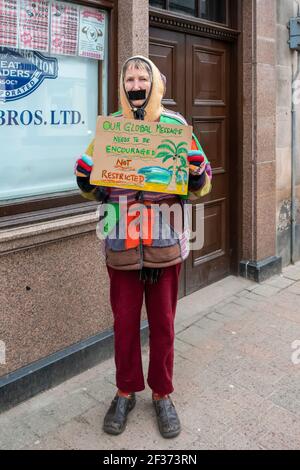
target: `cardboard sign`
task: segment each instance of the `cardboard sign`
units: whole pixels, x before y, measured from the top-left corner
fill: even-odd
[[[94,164],[90,179],[91,184],[104,186],[174,194],[186,195],[188,190],[188,171],[187,152],[191,148],[192,132],[192,126],[171,125],[167,123],[157,122],[148,122],[128,119],[98,116],[93,159]]]

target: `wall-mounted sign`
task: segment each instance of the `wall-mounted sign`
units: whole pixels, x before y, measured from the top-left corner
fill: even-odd
[[[40,53],[32,51],[18,51],[0,46],[0,102],[5,102],[18,100],[30,94],[40,86],[44,79],[53,79],[57,78],[58,68],[57,58],[47,57]]]
[[[67,3],[63,3],[59,1],[54,1],[51,5],[51,46],[50,50],[52,54],[77,55],[78,36],[79,16],[79,11],[78,6]]]
[[[22,49],[31,49],[44,52],[48,52],[49,48],[49,28],[50,8],[50,4],[48,0],[35,0],[34,2],[31,0],[20,0],[19,23],[19,47]]]
[[[99,116],[97,121],[95,142],[93,158],[94,164],[90,179],[92,184],[98,185],[166,193],[186,195],[188,190],[188,170],[187,153],[190,148],[192,139],[192,127],[156,122],[146,122],[134,120],[112,118]]]
[[[0,46],[17,47],[18,39],[17,35],[18,27],[18,9],[17,0],[0,0]]]
[[[97,60],[104,60],[105,39],[106,31],[106,12],[93,8],[76,5],[55,0],[0,0],[0,47],[6,47],[17,48],[25,50],[32,50],[60,55],[79,56]]]
[[[103,12],[90,8],[82,8],[80,11],[80,21],[79,44],[79,49],[78,53],[80,57],[81,56],[95,59],[99,60],[103,60],[104,56],[104,49],[105,27],[105,16]]]

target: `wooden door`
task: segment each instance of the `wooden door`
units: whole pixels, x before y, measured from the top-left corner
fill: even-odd
[[[187,35],[186,40],[186,118],[193,128],[200,141],[213,169],[213,188],[212,193],[195,203],[194,212],[196,212],[200,203],[205,203],[204,238],[204,247],[200,250],[192,250],[187,262],[186,277],[186,294],[193,292],[200,287],[224,277],[230,271],[229,214],[229,176],[228,172],[229,154],[229,147],[230,95],[229,91],[230,77],[230,47],[228,43],[212,39]]]
[[[154,28],[150,28],[150,58],[167,77],[167,93],[164,102],[165,107],[181,112],[193,127],[210,162],[213,170],[213,191],[204,198],[193,203],[193,219],[200,210],[200,204],[204,204],[204,244],[202,248],[197,250],[192,250],[182,272],[180,296],[187,295],[210,283],[222,278],[230,273],[230,255],[231,249],[229,209],[230,193],[229,180],[230,138],[234,138],[234,130],[229,134],[232,127],[230,121],[231,104],[230,99],[230,78],[231,45],[224,41]]]

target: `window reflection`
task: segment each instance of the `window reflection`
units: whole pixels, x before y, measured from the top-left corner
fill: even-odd
[[[200,0],[200,15],[199,15],[201,18],[220,23],[226,23],[226,0]]]
[[[165,2],[166,4],[165,0],[150,0],[149,4],[154,7],[161,8],[165,8]]]
[[[170,10],[180,12],[185,14],[188,15],[196,16],[196,1],[194,0],[170,0],[169,3],[169,8]]]

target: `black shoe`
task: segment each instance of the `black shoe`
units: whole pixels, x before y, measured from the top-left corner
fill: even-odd
[[[133,409],[136,403],[135,393],[132,393],[129,399],[128,398],[116,395],[113,400],[105,416],[103,425],[103,429],[106,433],[116,435],[121,434],[125,429],[127,420],[127,416],[129,412]]]
[[[158,425],[161,435],[165,438],[171,438],[175,437],[180,434],[181,429],[181,425],[173,402],[170,397],[157,400],[153,400],[153,404],[156,412]]]

